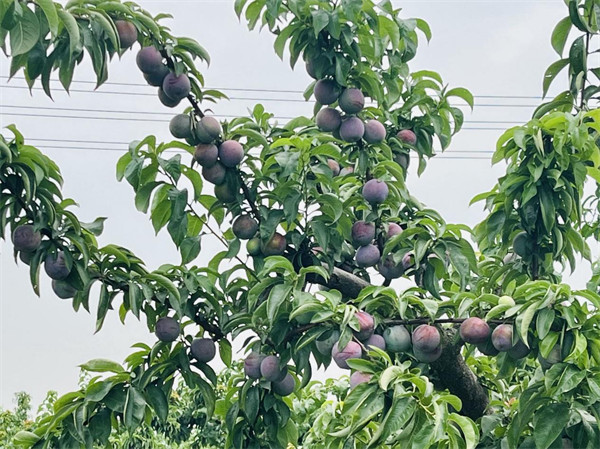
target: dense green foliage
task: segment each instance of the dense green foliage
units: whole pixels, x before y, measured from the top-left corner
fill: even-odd
[[[95,358],[81,366],[95,376],[79,389],[54,400],[51,412],[14,437],[13,444],[27,448],[90,448],[143,443],[135,438],[164,438],[184,448],[193,433],[173,408],[190,411],[189,399],[202,406],[202,420],[216,415],[225,426],[225,447],[245,448],[502,448],[597,447],[600,442],[600,346],[598,274],[586,290],[575,291],[561,281],[561,266],[576,268],[577,255],[592,259],[587,240],[600,236],[596,197],[583,202],[585,184],[600,182],[599,112],[588,106],[598,95],[598,69],[589,66],[600,13],[599,0],[567,0],[569,16],[558,24],[550,40],[561,58],[571,31],[576,34],[567,57],[550,66],[544,80],[544,93],[561,68],[569,67],[569,90],[537,108],[530,122],[508,130],[500,139],[492,162],[506,161],[508,171],[491,191],[480,195],[490,213],[473,231],[463,224],[449,224],[411,195],[405,183],[410,153],[418,156],[421,173],[428,159],[447,148],[462,125],[464,113],[449,100],[461,99],[473,108],[473,97],[465,88],[449,88],[435,71],[409,71],[421,36],[432,37],[427,23],[420,19],[405,19],[388,1],[235,1],[235,11],[254,28],[260,24],[275,34],[275,51],[282,58],[287,49],[293,66],[302,58],[314,82],[306,89],[306,99],[315,98],[315,118],[299,117],[281,125],[259,104],[250,115],[219,123],[202,110],[202,102],[221,99],[222,93],[203,89],[203,77],[194,65],[194,57],[208,62],[206,51],[191,38],[175,38],[161,22],[131,2],[73,0],[63,6],[49,1],[0,0],[0,35],[10,43],[11,75],[23,68],[30,86],[39,80],[49,96],[48,78],[56,69],[65,90],[85,53],[91,58],[99,85],[106,81],[108,59],[140,42],[137,64],[165,107],[176,107],[186,99],[191,105],[168,126],[176,141],[160,143],[151,135],[132,142],[117,164],[117,179],[129,182],[135,193],[135,208],[148,215],[157,234],[165,227],[182,257],[151,272],[129,249],[97,243],[104,219],[82,224],[71,209],[75,202],[62,196],[60,170],[12,125],[0,140],[0,237],[12,236],[16,257],[29,266],[32,284],[37,293],[42,265],[59,297],[72,300],[74,310],[89,309],[91,286],[100,284],[97,331],[111,308],[144,320],[159,340],[153,347],[139,343],[123,364]],[[244,373],[232,374],[222,386],[210,364],[217,351],[227,366],[232,366],[232,339],[244,338]],[[311,384],[313,368],[333,363],[352,370],[351,387]],[[205,235],[215,235],[225,247],[219,254],[203,254],[201,243]],[[400,276],[413,281],[413,287],[397,291],[391,283]],[[183,388],[193,391],[181,402],[172,391]]]

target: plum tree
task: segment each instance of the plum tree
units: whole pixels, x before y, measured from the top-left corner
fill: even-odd
[[[170,343],[174,341],[179,337],[181,330],[179,322],[175,318],[171,317],[162,317],[157,320],[155,327],[155,334],[158,339],[163,342]]]
[[[197,361],[201,362],[206,363],[214,359],[216,352],[216,348],[215,344],[213,340],[209,338],[199,338],[193,340],[191,344],[190,349],[192,355]]]
[[[155,232],[167,232],[180,256],[151,270],[129,248],[97,242],[104,219],[83,223],[70,209],[76,201],[63,197],[60,169],[11,124],[0,138],[0,237],[26,224],[41,233],[31,243],[15,241],[15,255],[27,263],[33,290],[39,294],[44,266],[58,295],[70,298],[75,310],[96,308],[96,330],[114,309],[122,321],[131,313],[159,338],[153,345],[139,344],[124,365],[95,359],[81,366],[94,375],[91,385],[63,398],[42,425],[15,438],[18,447],[106,447],[115,427],[124,426],[134,437],[142,422],[172,422],[168,409],[175,378],[198,392],[209,415],[213,410],[227,429],[225,447],[263,449],[294,447],[398,447],[417,441],[428,447],[547,448],[557,446],[595,447],[600,431],[590,424],[600,403],[595,382],[600,361],[599,294],[600,270],[596,262],[587,288],[576,290],[561,281],[561,267],[593,261],[589,241],[600,239],[597,194],[583,200],[600,179],[600,160],[597,145],[600,115],[589,103],[599,88],[590,60],[599,31],[592,0],[568,0],[570,15],[559,23],[551,40],[560,57],[544,77],[544,96],[559,71],[567,67],[568,90],[542,104],[527,123],[510,128],[499,139],[493,160],[508,165],[495,186],[474,199],[484,201],[487,215],[475,228],[445,221],[438,212],[419,202],[406,184],[410,158],[419,159],[419,175],[432,157],[448,148],[465,120],[460,99],[473,108],[473,95],[464,88],[444,85],[440,75],[429,70],[410,71],[421,34],[430,39],[430,29],[422,19],[405,19],[392,4],[360,1],[273,2],[238,0],[234,7],[240,17],[275,34],[275,50],[293,63],[303,60],[314,82],[305,89],[305,97],[314,103],[313,116],[279,120],[261,104],[249,109],[249,115],[219,122],[206,106],[225,95],[206,86],[198,62],[210,62],[207,52],[196,40],[175,35],[156,17],[131,2],[65,2],[15,0],[0,2],[0,37],[10,42],[10,77],[23,69],[28,86],[40,82],[49,96],[53,72],[68,90],[76,68],[89,54],[99,87],[107,80],[109,63],[140,42],[136,62],[148,84],[158,87],[158,101],[178,110],[168,127],[175,141],[161,142],[154,136],[135,136],[117,163],[117,177],[133,187],[136,209],[148,214]],[[291,399],[282,396],[309,390],[314,370],[334,363],[352,371],[352,390],[336,393],[336,400],[303,421],[290,410]],[[225,364],[234,367],[232,342],[244,348],[244,376],[233,376],[223,391],[217,391],[214,371],[204,362],[219,354]],[[207,235],[223,248],[211,255]],[[300,425],[310,437],[297,440]],[[239,239],[248,239],[245,253]]]
[[[41,234],[38,230],[37,232],[32,225],[20,225],[14,229],[12,236],[12,240],[14,247],[16,251],[25,252],[31,252],[36,251],[39,247],[41,243]]]

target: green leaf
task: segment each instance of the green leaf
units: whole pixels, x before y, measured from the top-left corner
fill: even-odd
[[[430,41],[432,37],[432,33],[430,27],[427,22],[422,19],[415,19],[416,25],[418,29],[422,31],[426,38],[428,42]]]
[[[84,370],[92,372],[103,372],[124,373],[126,372],[124,368],[119,364],[113,361],[105,359],[93,359],[79,366]]]
[[[328,12],[322,9],[319,9],[312,11],[313,25],[315,39],[319,34],[328,24],[330,19]]]
[[[473,96],[470,91],[464,88],[453,88],[446,92],[445,97],[447,98],[453,96],[461,98],[473,109],[474,105],[474,100]]]
[[[56,36],[58,32],[58,27],[59,23],[58,16],[55,4],[52,0],[35,0],[35,2],[42,10],[47,19],[50,31],[53,36]]]
[[[96,236],[100,236],[102,233],[104,229],[104,223],[107,219],[107,217],[97,217],[93,222],[89,223],[80,223],[82,228],[86,230]]]
[[[226,366],[230,367],[232,362],[232,345],[226,338],[222,338],[218,340],[219,352],[221,359]]]
[[[572,74],[576,75],[581,72],[585,72],[587,64],[587,57],[585,45],[585,36],[579,36],[572,44],[569,53],[569,60]]]
[[[166,421],[168,414],[168,401],[163,389],[153,384],[149,384],[146,388],[146,396],[148,404],[153,408],[156,414],[161,421],[164,422]]]
[[[568,65],[569,59],[565,58],[557,61],[550,65],[546,71],[544,75],[543,82],[543,96],[546,96],[547,93],[551,84],[554,79],[562,69]]]
[[[281,305],[287,301],[289,302],[292,289],[292,286],[287,284],[276,284],[272,289],[267,300],[267,316],[270,321],[273,322]]]
[[[569,17],[566,17],[557,24],[552,33],[551,40],[552,46],[557,53],[561,56],[572,25],[572,23]]]
[[[106,315],[110,307],[111,300],[111,296],[108,291],[106,284],[102,282],[100,293],[99,303],[98,305],[96,325],[96,332],[100,331],[101,328]]]
[[[79,53],[80,49],[80,33],[78,25],[74,16],[67,11],[62,9],[58,9],[58,15],[65,27],[69,36],[69,46],[71,55]]]
[[[182,48],[191,53],[193,57],[198,57],[202,60],[206,61],[207,65],[210,65],[210,56],[206,49],[199,44],[196,40],[189,38],[177,38],[177,46]]]
[[[461,415],[455,413],[451,413],[448,415],[448,419],[455,422],[459,427],[463,435],[466,445],[466,449],[474,449],[477,445],[479,441],[479,431],[477,427],[474,422],[470,419]]]
[[[23,15],[20,17],[15,26],[10,32],[11,57],[27,53],[29,51],[33,48],[39,39],[40,31],[40,27],[38,18],[32,10],[25,6],[23,8]]]
[[[126,427],[129,431],[133,431],[139,426],[144,416],[146,405],[143,395],[134,387],[130,386],[128,390],[126,399],[123,419]]]
[[[535,414],[533,422],[533,433],[535,444],[537,449],[548,449],[553,442],[559,437],[569,421],[569,405],[562,403],[553,403],[543,407]]]
[[[39,436],[32,432],[26,431],[20,431],[13,437],[12,441],[17,447],[26,448],[30,448],[40,440]]]

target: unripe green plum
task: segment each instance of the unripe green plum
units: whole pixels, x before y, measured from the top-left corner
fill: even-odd
[[[357,318],[359,323],[360,329],[359,331],[353,331],[354,335],[361,341],[369,339],[374,333],[375,324],[373,316],[366,312],[362,311],[355,312],[355,317]]]
[[[167,74],[163,82],[162,88],[164,93],[170,98],[174,100],[181,100],[187,97],[191,90],[191,84],[189,79],[187,75],[182,73],[178,76],[171,72],[172,73]]]
[[[244,361],[244,371],[247,377],[254,379],[259,379],[261,376],[260,367],[261,363],[265,357],[264,355],[254,352],[250,353]]]
[[[531,255],[533,245],[531,240],[527,232],[524,231],[519,233],[514,237],[513,242],[513,249],[514,253],[521,257],[527,257]]]
[[[473,344],[479,344],[487,341],[491,333],[489,325],[483,319],[476,317],[470,317],[461,323],[460,330],[459,332],[461,337],[465,342]]]
[[[397,137],[401,142],[406,143],[413,146],[416,145],[417,139],[416,135],[413,131],[408,129],[403,129],[405,130],[401,130],[397,133]]]
[[[529,347],[520,339],[519,339],[517,343],[512,347],[508,350],[508,355],[512,358],[516,360],[521,359],[527,356],[531,351]]]
[[[295,380],[291,374],[287,373],[284,378],[280,381],[276,381],[272,383],[272,391],[277,394],[283,396],[288,396],[294,391],[295,387]]]
[[[497,350],[501,352],[505,352],[512,348],[513,326],[508,324],[502,324],[495,328],[492,334],[492,342],[494,346]]]
[[[340,166],[338,162],[332,159],[328,159],[327,162],[328,167],[331,169],[333,177],[339,175],[340,171]]]
[[[363,94],[360,89],[354,88],[348,88],[343,90],[339,97],[338,103],[340,107],[345,113],[350,114],[356,114],[360,112],[364,108],[365,102],[365,98]]]
[[[277,382],[282,380],[286,377],[287,373],[287,367],[281,368],[280,365],[280,361],[278,357],[273,355],[265,356],[260,365],[260,371],[263,378],[268,381],[273,382]]]
[[[400,325],[396,325],[388,328],[384,330],[383,337],[386,343],[386,347],[388,351],[395,353],[406,352],[410,349],[411,345],[411,337],[410,333],[404,326]]]
[[[377,334],[374,334],[366,340],[364,344],[367,349],[371,349],[376,348],[386,351],[386,344],[385,340],[382,336]]]
[[[367,143],[374,144],[383,142],[386,136],[386,128],[382,123],[377,120],[368,120],[365,124],[365,129],[363,138]]]
[[[233,168],[237,166],[243,160],[244,156],[244,150],[241,144],[234,140],[227,140],[222,143],[219,147],[219,156],[221,163],[227,167]]]
[[[192,136],[193,128],[193,124],[192,120],[190,116],[186,114],[179,114],[174,116],[171,120],[169,124],[169,129],[171,133],[175,138],[179,138],[183,139],[188,138]]]
[[[425,353],[435,352],[441,343],[441,337],[439,331],[435,326],[427,325],[420,325],[412,333],[413,350]]]
[[[180,326],[177,320],[171,317],[162,317],[156,322],[155,331],[155,335],[160,341],[169,343],[175,341],[178,337],[180,333]]]
[[[202,175],[205,180],[215,185],[219,185],[224,183],[226,178],[226,168],[220,163],[218,162],[213,165],[209,167],[203,167],[202,171]]]
[[[62,299],[69,299],[74,297],[77,292],[77,290],[65,281],[57,280],[52,280],[51,285],[52,289],[57,296]]]
[[[247,242],[247,246],[246,247],[249,255],[254,256],[261,254],[261,242],[259,238],[252,238]]]
[[[410,164],[410,157],[408,153],[399,153],[395,155],[394,160],[395,162],[401,166],[406,172]]]
[[[402,227],[396,223],[389,223],[386,235],[386,239],[388,240],[397,235],[401,234],[403,231]]]
[[[148,74],[156,73],[162,71],[164,66],[163,61],[163,57],[158,49],[153,46],[142,47],[138,53],[136,57],[136,63],[138,67],[143,73]]]
[[[137,29],[133,23],[123,20],[116,20],[115,25],[119,38],[120,44],[120,48],[123,49],[129,48],[137,41],[138,35]]]
[[[351,232],[352,240],[355,245],[361,246],[365,246],[371,243],[375,237],[375,225],[372,223],[367,223],[362,220],[356,222],[352,225]]]
[[[512,297],[507,295],[504,295],[500,297],[498,301],[498,305],[500,305],[515,306],[515,302],[513,298]]]
[[[337,110],[333,108],[327,107],[319,111],[316,116],[316,122],[317,126],[321,131],[326,132],[333,132],[339,129],[342,123],[341,114]]]
[[[316,340],[315,344],[318,352],[324,355],[331,355],[333,347],[338,341],[340,337],[340,332],[334,329],[334,330],[326,332]]]
[[[372,374],[368,373],[363,373],[359,371],[355,371],[350,377],[350,388],[353,389],[357,386],[363,383],[368,383],[372,378]]]
[[[388,255],[385,259],[380,260],[377,265],[377,269],[384,278],[388,280],[400,278],[404,273],[404,268],[402,262],[396,263],[392,255]]]
[[[47,274],[51,279],[58,280],[63,280],[67,278],[70,273],[70,269],[66,265],[65,256],[63,252],[57,252],[59,253],[49,254],[46,258],[44,264],[44,268]]]
[[[430,363],[434,362],[439,359],[442,353],[442,349],[441,345],[429,352],[424,351],[413,346],[413,353],[416,359],[424,363]]]
[[[252,217],[248,215],[239,215],[235,220],[232,226],[232,230],[235,236],[243,240],[247,240],[251,238],[255,235],[258,230],[259,226],[257,221]]]
[[[366,201],[372,204],[378,204],[382,203],[387,199],[389,192],[389,188],[385,182],[377,179],[371,179],[364,184],[362,191],[362,195]]]
[[[147,83],[151,86],[157,87],[161,87],[163,83],[165,76],[170,72],[167,66],[163,64],[160,68],[153,72],[149,73],[144,73],[143,76]]]
[[[370,244],[361,247],[357,250],[356,255],[356,262],[359,267],[371,267],[376,265],[379,261],[381,257],[381,254],[377,246]]]
[[[191,344],[191,353],[194,358],[200,362],[206,363],[211,361],[215,357],[216,353],[216,346],[213,340],[209,338],[199,338],[193,340]]]
[[[214,187],[214,193],[216,198],[220,201],[224,203],[229,203],[235,201],[237,197],[236,193],[228,183],[224,183]]]
[[[158,92],[158,97],[160,101],[163,105],[167,107],[172,108],[176,107],[181,101],[181,99],[174,99],[168,96],[164,91],[162,87],[159,87]]]
[[[203,167],[208,168],[212,167],[217,164],[218,158],[218,148],[213,144],[198,144],[195,149],[194,158],[198,164]]]
[[[277,255],[283,255],[287,246],[287,242],[284,236],[280,233],[276,232],[267,242],[266,244],[262,245],[261,250],[265,257]]]
[[[21,225],[15,228],[12,235],[12,239],[15,250],[25,252],[32,252],[36,251],[39,247],[41,243],[41,234],[39,231],[35,231],[33,225]]]
[[[364,136],[365,128],[364,124],[360,118],[356,117],[349,117],[343,121],[339,129],[339,132],[341,139],[347,142],[358,142]]]
[[[324,105],[328,105],[334,103],[338,98],[341,92],[341,88],[334,80],[328,79],[324,79],[317,81],[314,87],[314,94],[315,98],[320,104]]]
[[[343,369],[350,369],[347,363],[347,360],[362,357],[362,350],[359,344],[351,340],[344,348],[340,349],[337,341],[334,345],[332,349],[332,355],[333,359],[338,366]]]

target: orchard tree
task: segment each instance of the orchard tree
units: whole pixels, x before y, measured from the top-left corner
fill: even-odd
[[[586,290],[574,290],[560,280],[567,263],[573,271],[578,257],[592,259],[587,241],[600,237],[597,197],[584,201],[585,182],[600,183],[600,153],[595,139],[600,128],[600,111],[588,107],[598,99],[600,68],[592,66],[600,3],[596,0],[567,0],[568,16],[557,25],[550,40],[561,59],[549,67],[544,78],[544,94],[560,70],[568,69],[568,90],[536,109],[531,122],[510,129],[499,139],[493,162],[506,161],[507,171],[490,192],[478,196],[490,214],[473,231],[463,224],[450,224],[410,195],[405,182],[411,154],[417,156],[419,174],[437,151],[446,149],[463,124],[463,112],[450,102],[458,97],[473,107],[473,97],[465,88],[449,88],[435,71],[409,71],[420,38],[431,38],[429,26],[421,19],[404,19],[389,1],[345,0],[338,2],[290,0],[236,0],[235,11],[253,28],[260,26],[275,34],[275,52],[305,69],[314,80],[304,94],[315,105],[313,118],[299,117],[281,125],[258,104],[249,116],[219,123],[203,106],[224,96],[205,87],[194,60],[209,61],[206,51],[193,39],[176,37],[160,22],[169,15],[152,16],[132,2],[73,0],[63,6],[47,0],[0,0],[0,19],[3,47],[11,59],[10,76],[23,69],[29,86],[38,80],[51,96],[49,80],[54,70],[67,91],[75,68],[88,54],[100,85],[107,79],[108,60],[140,43],[136,63],[164,106],[178,109],[169,126],[175,140],[161,144],[152,135],[133,142],[117,164],[117,177],[133,186],[136,209],[148,214],[156,232],[166,228],[182,258],[151,271],[127,248],[96,244],[104,220],[82,223],[71,210],[75,201],[62,197],[60,169],[10,125],[11,137],[0,140],[0,232],[12,239],[16,258],[28,266],[36,293],[42,265],[58,297],[71,300],[75,310],[89,309],[91,287],[99,284],[98,331],[110,309],[144,320],[158,340],[152,347],[139,343],[123,365],[98,358],[81,365],[97,375],[87,387],[60,397],[53,412],[32,431],[18,433],[14,445],[30,448],[104,448],[114,427],[132,432],[155,417],[165,422],[172,389],[182,381],[201,394],[208,413],[222,415],[227,431],[226,448],[534,448],[564,447],[597,448],[600,444],[600,348],[598,274]],[[333,364],[350,371],[350,389],[342,400],[329,403],[308,420],[290,414],[291,395],[304,396],[314,368]],[[244,375],[233,377],[223,398],[216,400],[217,376],[209,364],[217,355],[229,366],[232,358],[231,341],[244,338]],[[208,256],[200,247],[205,235],[217,236],[224,251]],[[399,278],[410,279],[414,286],[401,290],[392,283]],[[299,441],[298,425],[314,424]]]

